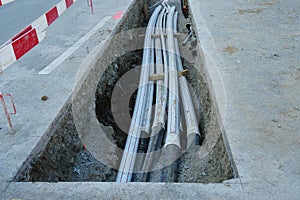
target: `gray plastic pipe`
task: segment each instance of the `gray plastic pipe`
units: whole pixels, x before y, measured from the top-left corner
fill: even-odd
[[[179,83],[181,98],[185,119],[187,131],[187,146],[188,148],[191,144],[195,144],[195,145],[199,144],[200,134],[198,126],[197,120],[193,103],[191,95],[189,90],[188,83],[185,77],[181,76],[180,78],[179,76]],[[181,60],[179,47],[178,40],[179,39],[175,38],[175,47],[176,53],[177,67],[178,71],[182,71],[183,69],[182,62]],[[174,32],[177,33],[177,23],[178,13],[175,14],[174,25]]]
[[[167,131],[167,135],[165,143],[165,148],[169,145],[176,145],[180,149],[179,131],[180,121],[179,101],[178,78],[178,73],[176,65],[177,64],[175,52],[174,33],[173,27],[174,23],[173,19],[174,21],[175,6],[173,6],[170,11],[167,18],[167,44],[169,55],[169,76],[168,107],[168,116]]]
[[[159,145],[161,145],[163,138],[163,134],[161,134],[164,130],[165,117],[166,113],[167,91],[166,87],[168,83],[168,79],[167,63],[164,66],[163,64],[168,60],[164,59],[162,51],[165,51],[165,42],[163,22],[167,10],[163,9],[160,14],[157,22],[155,31],[155,35],[160,35],[160,38],[155,38],[155,50],[156,70],[156,74],[160,74],[164,73],[164,80],[157,80],[156,85],[156,100],[154,117],[153,124],[151,132],[151,138],[150,138],[146,156],[144,161],[143,170],[144,174],[141,181],[147,181],[148,172],[151,171],[152,166],[153,162],[154,156],[153,152],[160,148]],[[164,72],[165,69],[165,74]]]
[[[128,136],[126,142],[124,151],[120,165],[117,177],[116,182],[130,182],[132,178],[136,157],[142,126],[142,122],[145,111],[146,98],[147,90],[147,86],[149,78],[149,70],[150,72],[149,65],[150,61],[151,41],[152,40],[151,36],[153,32],[159,13],[161,9],[161,6],[158,6],[153,13],[149,21],[147,28],[145,37],[143,57],[142,66],[140,77],[139,87],[132,119],[129,130]]]

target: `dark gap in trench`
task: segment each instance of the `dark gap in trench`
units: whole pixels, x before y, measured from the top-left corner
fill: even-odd
[[[133,113],[134,109],[134,107],[136,100],[138,90],[137,88],[131,96],[130,101],[128,106],[129,108],[130,117],[132,118]]]
[[[124,149],[125,144],[127,136],[129,126],[130,125],[126,124],[126,130],[122,130],[116,123],[112,112],[112,94],[115,87],[123,87],[122,85],[118,86],[116,84],[121,77],[128,71],[132,69],[139,68],[142,63],[142,50],[135,50],[127,53],[119,57],[112,62],[110,66],[108,66],[98,84],[96,95],[96,115],[99,122],[106,126],[110,126],[114,129],[113,142],[116,143],[119,148]],[[123,109],[124,113],[117,113],[121,115],[126,115],[128,111],[132,118],[133,110],[137,93],[137,89],[133,94],[130,94],[130,98],[129,105],[125,105],[125,110]],[[118,100],[120,104],[124,107],[122,95],[126,96],[129,94],[124,94],[120,93],[122,94],[118,94],[119,99]],[[119,104],[114,104],[113,106],[119,106]],[[137,88],[134,84],[132,87]],[[115,109],[119,110],[118,108]]]

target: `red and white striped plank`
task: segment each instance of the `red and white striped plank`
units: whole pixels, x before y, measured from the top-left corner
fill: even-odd
[[[65,11],[77,0],[62,0],[44,14],[38,18],[25,28],[0,47],[0,71],[2,68],[2,71],[8,67],[25,54],[29,51],[39,43],[45,38],[45,29],[49,26]]]
[[[13,0],[0,0],[0,6],[2,6],[9,3],[15,1]]]
[[[39,33],[38,34],[37,29],[32,29],[31,27],[31,29],[8,45],[7,45],[0,49],[0,70],[4,70],[20,58],[34,47],[39,43],[45,38],[45,32]]]

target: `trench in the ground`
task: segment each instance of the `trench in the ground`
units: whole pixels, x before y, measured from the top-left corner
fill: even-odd
[[[203,71],[203,59],[201,55],[199,47],[190,40],[185,46],[181,46],[181,54],[184,67],[189,70],[187,77],[192,93],[199,123],[199,130],[203,136],[200,145],[192,148],[187,149],[179,159],[178,174],[178,182],[217,183],[228,179],[233,178],[232,168],[224,144],[219,124],[218,124],[216,111],[212,103],[210,92],[207,87],[205,75]],[[40,181],[54,182],[61,181],[91,181],[112,182],[116,181],[117,171],[102,163],[95,158],[85,147],[78,135],[74,121],[70,104],[67,110],[43,151],[37,156],[30,161],[30,167],[20,173],[15,177],[16,181],[31,181],[35,182]],[[98,83],[97,90],[95,96],[96,111],[97,118],[103,129],[107,137],[120,148],[124,148],[127,135],[117,124],[112,114],[111,105],[112,92],[120,78],[130,70],[136,69],[141,65],[143,50],[137,49],[126,53],[116,57],[106,69]],[[135,20],[125,20],[121,26],[120,31],[141,27],[145,27],[147,23],[143,8],[145,1],[140,1],[131,12],[135,13]],[[186,34],[186,23],[190,23],[192,20],[184,18],[182,13],[179,12],[179,32]],[[150,182],[159,182],[159,177],[162,170],[157,170],[151,173]],[[132,112],[136,96],[132,95],[128,108],[130,114]],[[202,150],[212,145],[208,152]],[[180,11],[180,1],[176,5],[178,10]],[[118,155],[118,161],[119,163],[122,155]],[[179,40],[183,40],[182,36]]]

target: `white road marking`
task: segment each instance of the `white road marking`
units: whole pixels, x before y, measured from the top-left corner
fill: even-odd
[[[113,17],[110,16],[106,16],[89,32],[85,35],[72,46],[68,49],[60,56],[57,58],[45,68],[37,74],[41,75],[45,75],[50,73],[55,69],[70,56],[81,46],[93,35],[103,26],[104,26],[107,21]]]

